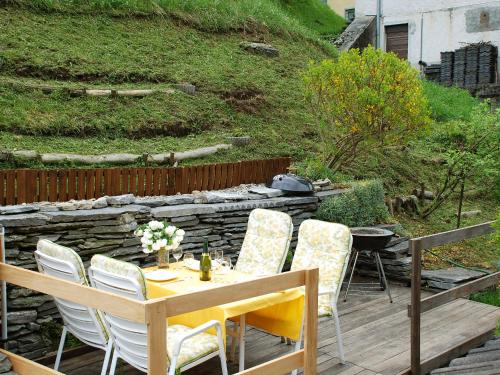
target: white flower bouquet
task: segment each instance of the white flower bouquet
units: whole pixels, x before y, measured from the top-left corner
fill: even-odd
[[[175,250],[179,246],[183,239],[185,234],[185,231],[174,226],[170,225],[166,221],[162,222],[154,220],[140,226],[134,232],[136,236],[141,237],[142,248],[144,253],[148,254],[153,252],[157,252],[161,249],[170,250]]]

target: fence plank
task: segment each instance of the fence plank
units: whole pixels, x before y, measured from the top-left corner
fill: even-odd
[[[1,169],[0,171],[0,205],[5,205],[5,199],[6,195],[5,190],[5,174]]]
[[[132,194],[137,195],[137,168],[130,168],[129,171],[129,192]]]
[[[209,175],[208,186],[208,190],[213,190],[215,185],[215,164],[211,164],[210,166],[209,164]]]
[[[105,195],[103,192],[104,174],[104,170],[102,169],[97,169],[95,173],[95,197],[97,198],[101,197]]]
[[[85,175],[86,196],[86,199],[90,199],[95,198],[95,173],[96,171],[92,169],[87,169]]]
[[[48,171],[49,181],[49,201],[54,202],[56,202],[58,197],[58,180],[57,171],[53,170]]]
[[[26,202],[30,202],[28,203],[39,201],[38,194],[38,183],[39,185],[38,178],[38,170],[27,170],[26,177],[27,178],[26,183],[27,184],[26,189]]]
[[[227,174],[227,187],[231,187],[235,186],[233,183],[233,175],[235,163],[231,163],[228,165]]]
[[[241,174],[242,164],[243,163],[239,162],[234,165],[233,180],[234,187],[235,186],[237,186],[241,184]]]
[[[74,169],[70,169],[67,173],[68,177],[68,185],[67,192],[68,190],[67,199],[76,199],[76,172],[78,172]]]
[[[144,196],[145,194],[145,178],[146,172],[145,168],[141,168],[137,169],[137,189],[136,194],[139,196]]]
[[[202,191],[203,190],[203,178],[204,172],[203,165],[201,165],[196,167],[197,186],[198,190]]]
[[[119,168],[113,168],[112,171],[113,171],[112,176],[112,182],[113,188],[112,186],[113,195],[120,195],[122,194],[121,177],[121,169]]]
[[[58,173],[58,201],[67,201],[68,199],[68,193],[67,178],[68,180],[67,171],[65,170],[59,170]]]
[[[153,191],[153,172],[152,168],[146,168],[145,173],[146,171],[145,186],[145,195],[149,196],[152,195]]]
[[[183,167],[181,171],[181,187],[180,192],[183,193],[188,193],[189,185],[188,176],[189,178],[189,171],[187,167]]]
[[[172,195],[176,193],[176,179],[175,168],[169,168],[167,169],[168,173],[168,180],[167,193],[168,195]]]
[[[228,163],[225,163],[221,165],[221,179],[220,183],[219,188],[223,189],[228,187],[227,184],[228,165]]]
[[[5,202],[7,205],[11,205],[16,203],[16,174],[15,170],[9,170],[5,172],[6,176],[5,180],[6,186],[5,191],[6,189],[6,193]]]
[[[81,169],[77,171],[77,180],[78,178],[77,185],[77,196],[79,200],[85,199],[86,197],[86,191],[85,187],[86,183],[86,171],[87,170]]]
[[[42,201],[47,201],[49,200],[48,193],[48,185],[47,187],[48,181],[48,172],[45,170],[40,170],[39,173],[39,200]]]
[[[121,190],[121,194],[126,194],[130,192],[129,184],[129,180],[130,168],[121,168],[120,181]]]
[[[161,168],[160,171],[161,175],[159,185],[160,183],[159,190],[159,194],[162,195],[166,195],[168,192],[168,177],[169,169],[165,168]]]
[[[152,181],[153,185],[152,188],[152,192],[154,196],[160,195],[161,174],[161,169],[159,168],[153,168],[152,172],[153,176]]]
[[[112,169],[107,168],[103,170],[103,195],[113,195],[112,184]]]
[[[210,169],[210,165],[204,165],[203,168],[202,188],[202,190],[208,190],[209,184]]]

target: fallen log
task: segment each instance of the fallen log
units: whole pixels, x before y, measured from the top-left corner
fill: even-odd
[[[9,160],[39,160],[46,164],[69,162],[81,164],[129,164],[141,161],[146,163],[167,164],[172,164],[184,160],[204,157],[215,153],[219,151],[232,148],[232,144],[219,144],[211,146],[185,151],[175,153],[171,152],[155,154],[141,154],[121,153],[97,155],[65,154],[67,153],[39,153],[32,150],[0,151],[0,160],[8,161]]]

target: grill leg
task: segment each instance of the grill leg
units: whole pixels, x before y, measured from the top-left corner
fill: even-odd
[[[384,282],[382,277],[381,268],[378,261],[376,254],[378,254],[378,252],[372,251],[371,254],[376,265],[378,277],[379,280],[380,290],[385,290],[385,287]]]
[[[380,256],[378,252],[375,252],[376,259],[381,272],[385,288],[385,290],[389,298],[391,304],[393,302],[392,299],[389,285],[386,278],[382,262]]]
[[[352,280],[355,269],[356,266],[359,253],[357,250],[353,250],[355,251],[355,257],[352,266],[351,272],[349,278],[349,279],[344,297],[344,302],[348,301],[347,300],[348,293]]]

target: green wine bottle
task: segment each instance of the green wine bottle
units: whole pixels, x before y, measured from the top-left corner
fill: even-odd
[[[208,250],[208,241],[209,240],[205,239],[203,247],[203,250],[200,262],[200,280],[203,281],[210,281],[211,279],[211,261]]]

